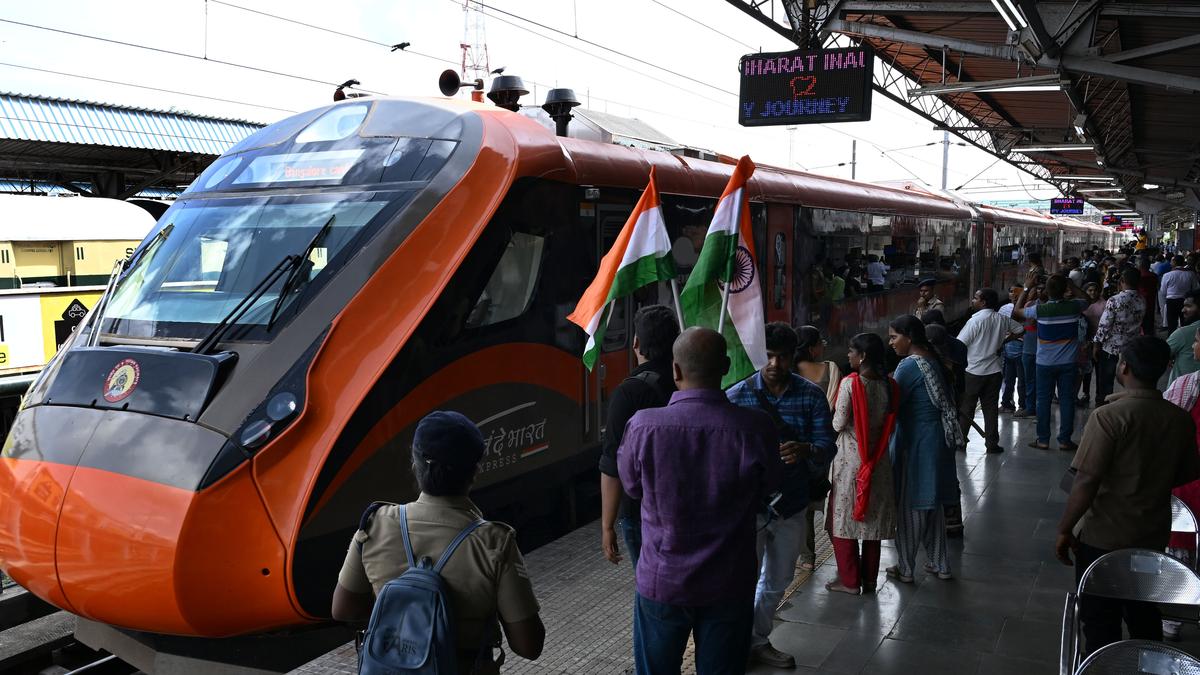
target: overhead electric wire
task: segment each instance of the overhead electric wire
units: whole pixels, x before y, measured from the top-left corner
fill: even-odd
[[[8,19],[0,18],[0,23],[4,23],[101,42],[185,58],[243,69],[255,72],[293,79],[326,86],[337,86],[342,83],[322,80],[223,60],[204,57],[177,51],[98,36]],[[380,95],[389,95],[384,92],[358,88],[358,91]]]
[[[722,36],[747,48],[753,50],[757,51],[761,48],[748,44],[734,37],[696,19],[658,0],[650,0],[651,2],[664,8],[712,32]]]
[[[630,67],[630,66],[584,50],[576,46],[547,35],[542,34],[527,27],[507,20],[502,17],[484,12],[487,17],[552,42],[568,48],[590,57],[610,64],[638,75],[671,87],[678,90],[720,105],[727,105],[727,101],[721,101],[681,86],[674,82],[660,78]],[[447,0],[453,4],[458,4],[458,0]]]
[[[315,30],[329,33],[378,46],[392,48],[395,44],[390,44],[365,37],[316,25],[290,18],[220,0],[208,0],[212,3],[255,14]],[[410,48],[404,48],[403,53],[415,55],[456,66],[460,64],[456,61],[417,51]]]
[[[539,27],[628,59],[715,90],[728,95],[736,97],[737,93],[722,88],[699,79],[688,76],[657,64],[596,42],[576,36],[570,33],[508,11],[494,7],[478,0],[468,0],[468,2],[480,7]]]
[[[167,93],[227,103],[231,103],[249,107],[273,110],[281,112],[294,113],[299,111],[243,101],[150,86],[72,73],[41,68],[25,65],[6,62],[0,62],[0,66],[14,68],[55,75],[148,90],[163,93]]]

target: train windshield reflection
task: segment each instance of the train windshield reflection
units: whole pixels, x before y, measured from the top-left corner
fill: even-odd
[[[203,336],[251,292],[256,284],[288,253],[300,253],[330,218],[335,218],[331,228],[309,255],[305,292],[288,306],[297,311],[313,293],[344,265],[354,248],[347,245],[373,231],[411,200],[414,191],[390,191],[221,199],[190,200],[176,204],[160,221],[175,228],[170,236],[144,255],[123,276],[105,313],[104,334],[129,337],[195,339]],[[242,328],[229,334],[232,339],[269,339],[266,327],[282,286],[281,279],[258,298],[240,321]]]

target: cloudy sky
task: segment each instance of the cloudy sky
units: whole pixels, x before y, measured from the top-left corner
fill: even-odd
[[[0,1],[0,90],[90,100],[268,122],[329,102],[333,83],[358,78],[364,91],[407,96],[438,96],[437,77],[443,69],[459,67],[465,20],[462,0],[346,0],[338,3],[314,0],[60,0],[33,2]],[[787,50],[793,45],[722,0],[484,0],[483,18],[490,65],[523,77],[532,93],[521,100],[525,105],[540,105],[549,86],[571,86],[589,108],[642,119],[678,141],[732,155],[750,154],[756,161],[849,178],[852,139],[858,139],[858,180],[910,180],[941,186],[942,136],[931,124],[876,94],[870,122],[746,129],[737,124],[738,57],[749,52]],[[1006,164],[972,147],[951,146],[948,185],[972,199],[1050,199],[1057,191]],[[407,51],[391,52],[387,44],[412,42]]]

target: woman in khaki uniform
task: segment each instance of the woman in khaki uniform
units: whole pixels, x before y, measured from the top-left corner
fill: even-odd
[[[502,523],[485,522],[464,539],[440,573],[449,590],[457,642],[459,675],[488,675],[499,672],[499,663],[492,659],[492,645],[499,643],[498,623],[514,653],[532,660],[541,654],[545,633],[528,574],[512,528]],[[467,496],[484,452],[484,441],[477,427],[460,413],[435,411],[421,420],[414,435],[412,469],[422,494],[404,507],[415,559],[438,559],[458,533],[482,517],[479,510]],[[364,624],[370,617],[376,595],[387,582],[401,575],[408,566],[400,525],[400,506],[378,503],[368,509],[350,545],[334,593],[332,611],[334,620]]]
[[[887,448],[894,426],[899,394],[896,384],[886,373],[885,352],[881,338],[873,334],[859,334],[851,340],[848,356],[851,368],[858,371],[844,378],[838,392],[832,422],[834,430],[838,432],[838,452],[832,464],[832,488],[829,499],[829,526],[840,578],[826,585],[827,590],[853,594],[874,592],[878,575],[881,540],[894,538],[897,525],[892,470]]]

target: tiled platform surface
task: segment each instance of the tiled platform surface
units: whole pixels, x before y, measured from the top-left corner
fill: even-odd
[[[967,535],[950,543],[955,579],[946,582],[920,574],[912,586],[881,580],[876,596],[856,597],[824,591],[824,584],[836,575],[824,533],[818,533],[822,563],[811,577],[803,576],[779,612],[772,643],[797,658],[797,670],[779,671],[759,666],[750,673],[814,673],[1034,675],[1055,673],[1063,598],[1073,581],[1073,570],[1054,560],[1053,538],[1066,496],[1057,486],[1072,454],[1025,447],[1033,437],[1035,421],[1001,416],[1001,442],[1009,451],[999,455],[985,455],[979,434],[973,432],[968,452],[957,457]],[[509,654],[504,673],[622,673],[631,668],[631,620],[632,574],[627,562],[615,567],[600,556],[597,525],[592,523],[526,556],[542,608],[548,634],[544,654],[534,663]],[[295,671],[309,675],[354,674],[355,651],[351,644]],[[1183,648],[1200,653],[1200,629],[1185,627]],[[882,567],[895,563],[895,549],[885,544]],[[1078,411],[1076,441],[1090,410]]]

